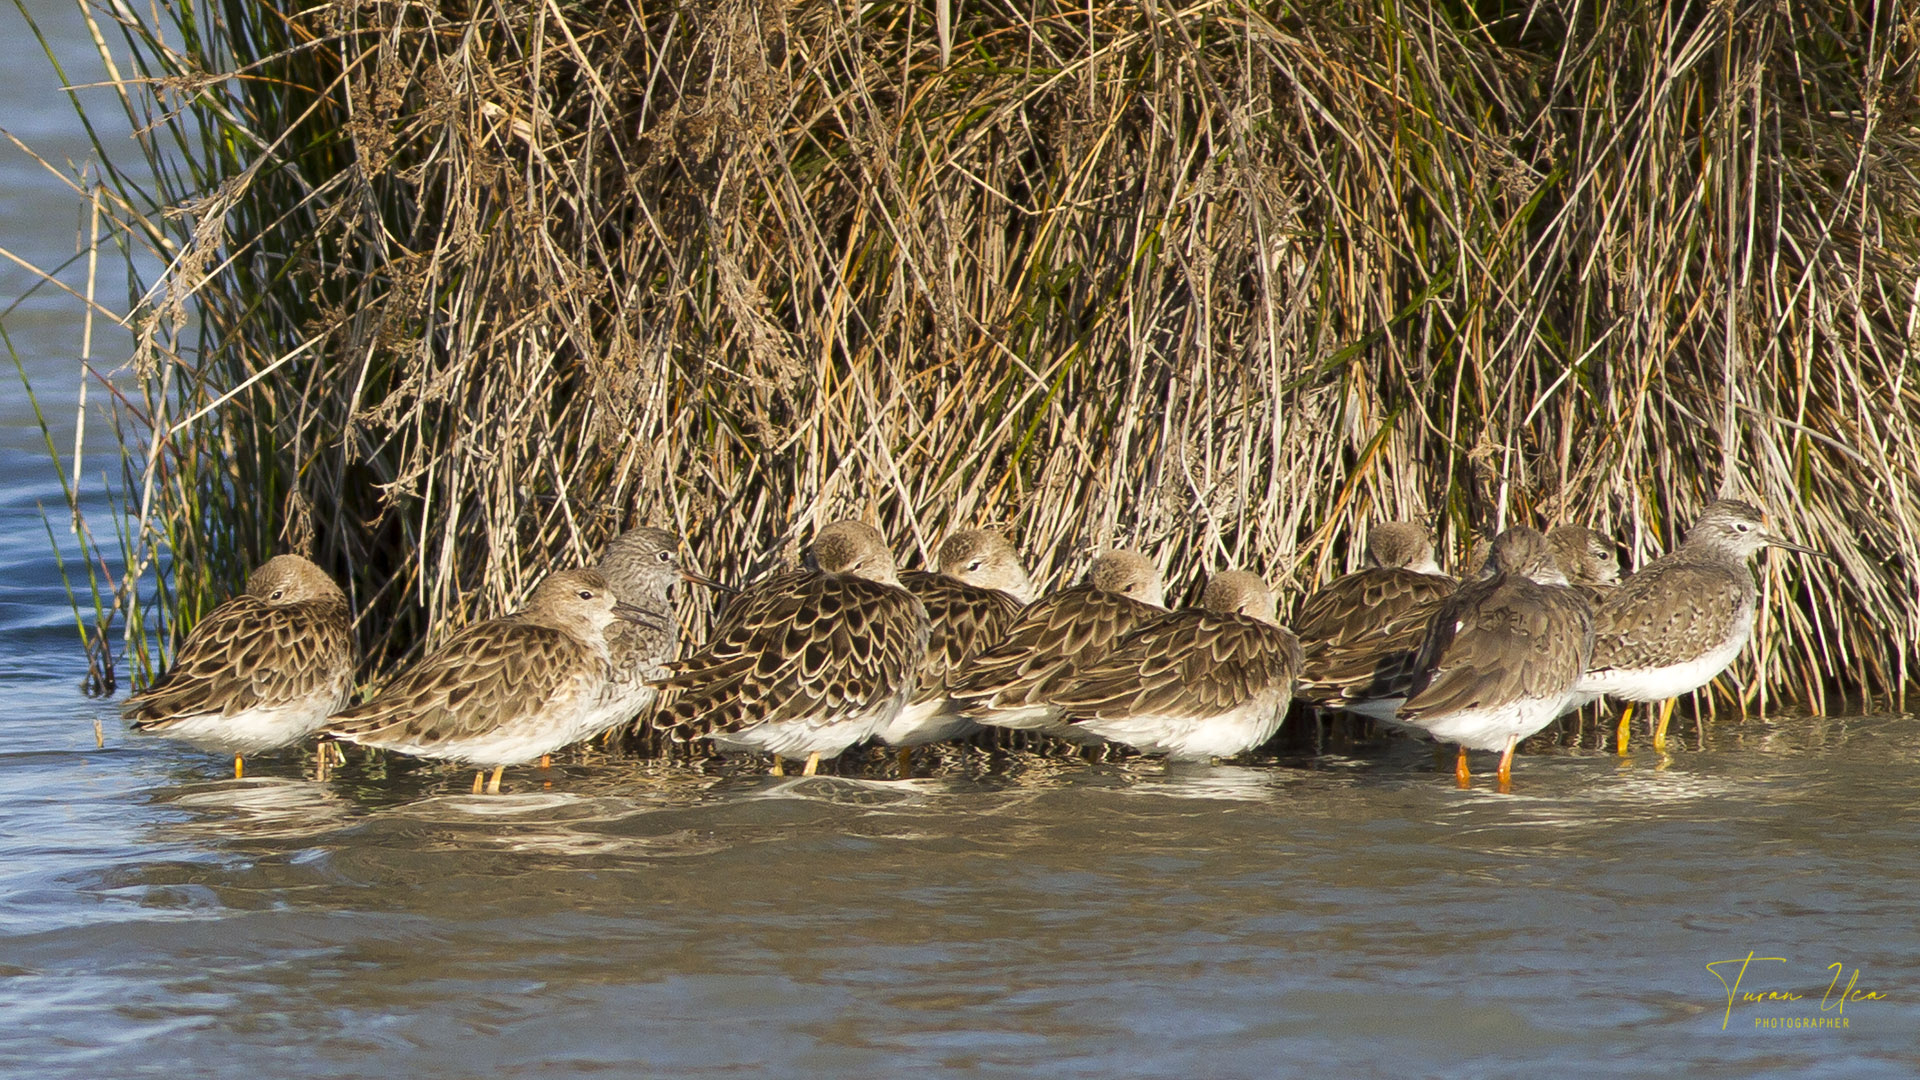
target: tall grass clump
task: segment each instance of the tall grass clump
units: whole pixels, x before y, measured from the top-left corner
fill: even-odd
[[[858,514],[888,530],[910,562],[958,525],[1002,522],[1052,581],[1104,544],[1155,550],[1181,583],[1228,564],[1264,569],[1290,594],[1351,563],[1368,520],[1434,514],[1454,547],[1502,523],[1580,520],[1621,535],[1644,561],[1718,493],[1755,500],[1838,563],[1770,562],[1766,625],[1730,685],[1807,701],[1903,688],[1920,635],[1920,413],[1913,355],[1920,315],[1920,21],[1905,3],[1227,3],[791,2],[272,5],[203,2],[94,10],[156,185],[108,184],[121,241],[165,257],[127,314],[135,341],[117,416],[131,548],[182,623],[305,520],[315,553],[347,583],[371,658],[385,668],[433,634],[514,601],[550,566],[580,559],[625,523],[678,528],[706,568],[739,577],[773,564],[823,518]]]

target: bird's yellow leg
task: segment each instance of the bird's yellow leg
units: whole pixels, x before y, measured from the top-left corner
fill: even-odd
[[[1511,787],[1511,776],[1512,762],[1517,743],[1517,737],[1510,737],[1504,749],[1497,771],[1497,790],[1501,793],[1510,793]]]
[[[495,768],[486,786],[486,792],[490,794],[499,794],[501,790],[501,780],[506,766],[502,765]]]
[[[810,754],[803,769],[802,776],[810,777],[816,775],[821,755],[816,751]]]
[[[242,755],[236,753],[234,759],[234,778],[239,779],[243,778],[244,774]]]
[[[472,793],[477,795],[483,793],[483,788],[485,777],[485,770],[479,770],[476,774],[473,784]]]
[[[542,754],[538,768],[545,770],[551,768],[551,754]]]
[[[783,776],[785,775],[781,757],[777,753],[773,757],[773,763],[771,775],[776,776]]]
[[[1625,755],[1628,751],[1630,739],[1630,727],[1633,710],[1633,702],[1628,702],[1619,719],[1616,736],[1616,750],[1618,754]]]
[[[1666,740],[1666,734],[1677,699],[1669,698],[1662,705],[1658,723],[1653,736],[1653,748],[1658,752],[1664,752]]]
[[[1471,785],[1471,775],[1469,767],[1468,750],[1463,744],[1459,748],[1455,766],[1455,777],[1458,788],[1469,789]]]

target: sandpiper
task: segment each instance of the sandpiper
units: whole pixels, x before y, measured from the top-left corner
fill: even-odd
[[[399,675],[373,699],[330,717],[322,733],[326,738],[477,767],[473,792],[498,793],[505,766],[532,761],[604,729],[606,712],[600,700],[610,674],[606,629],[617,618],[639,621],[656,618],[641,610],[620,605],[606,576],[594,568],[553,572],[536,587],[520,612],[465,627],[434,652]]]
[[[1263,744],[1278,730],[1290,702],[1301,663],[1300,645],[1294,634],[1279,624],[1274,596],[1260,576],[1242,570],[1215,574],[1202,593],[1200,608],[1169,613],[1141,624],[1103,655],[1080,664],[1049,698],[1069,724],[1152,755],[1165,755],[1175,761],[1232,757]]]
[[[582,725],[607,730],[647,714],[657,697],[657,683],[667,675],[667,663],[673,659],[679,644],[679,626],[673,603],[673,589],[683,581],[731,592],[730,588],[683,565],[679,557],[680,538],[669,530],[638,526],[611,540],[593,565],[606,577],[620,603],[645,614],[645,621],[618,620],[605,629],[610,674],[600,696],[601,716]]]
[[[1430,617],[1459,584],[1441,572],[1434,559],[1431,535],[1425,527],[1411,522],[1392,522],[1376,527],[1369,536],[1366,568],[1335,580],[1303,602],[1293,623],[1304,645],[1300,696],[1318,706],[1367,712],[1375,684],[1388,671],[1410,666]]]
[[[1632,703],[1664,702],[1653,738],[1655,750],[1663,750],[1675,698],[1709,684],[1743,649],[1753,629],[1758,594],[1746,560],[1767,545],[1828,558],[1826,553],[1786,541],[1769,530],[1759,510],[1744,502],[1723,499],[1707,506],[1678,548],[1627,577],[1595,613],[1595,648],[1588,671],[1580,683],[1581,690],[1621,698],[1629,702],[1617,729],[1617,750],[1627,751]]]
[[[949,684],[975,655],[1001,639],[1032,596],[1031,582],[1017,552],[1001,535],[987,530],[965,530],[952,534],[940,547],[937,572],[911,572],[900,575],[904,587],[922,601],[930,618],[931,634],[912,697],[900,714],[877,731],[879,739],[899,749],[899,776],[910,777],[912,748],[972,734],[980,725],[964,716],[949,694]]]
[[[693,655],[672,663],[654,725],[679,741],[707,737],[718,749],[772,754],[774,775],[783,774],[781,758],[806,757],[803,775],[814,775],[821,759],[831,759],[893,720],[911,696],[930,633],[925,606],[901,585],[892,554],[879,531],[858,522],[840,520],[821,529],[810,548],[806,570],[772,577],[743,591],[729,607],[714,638]]]
[[[234,754],[234,777],[243,777],[243,756],[292,744],[314,731],[350,697],[356,660],[346,596],[326,573],[302,556],[282,554],[252,571],[245,592],[222,603],[195,625],[176,654],[170,669],[124,703],[123,712],[135,731],[181,739],[202,748]]]
[[[1620,566],[1614,543],[1606,534],[1584,526],[1565,524],[1550,529],[1547,535],[1555,559],[1573,588],[1597,608],[1620,582]]]
[[[1498,775],[1500,790],[1509,790],[1513,751],[1520,740],[1545,727],[1564,710],[1593,652],[1593,619],[1585,600],[1569,588],[1544,535],[1524,526],[1500,534],[1492,544],[1487,577],[1462,587],[1436,612],[1419,651],[1410,696],[1397,709],[1397,722],[1424,730],[1436,739],[1460,745],[1455,776],[1463,788],[1470,783],[1467,749],[1502,749]]]
[[[1031,604],[998,643],[976,656],[965,675],[951,685],[950,694],[963,705],[964,715],[985,724],[1019,730],[1030,730],[1086,744],[1102,741],[1087,729],[1064,722],[1048,695],[1065,681],[1079,662],[1103,655],[1113,643],[1139,625],[1166,612],[1159,571],[1143,554],[1119,548],[1096,558],[1081,583],[1052,593]]]

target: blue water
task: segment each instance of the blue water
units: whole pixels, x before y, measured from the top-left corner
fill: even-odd
[[[1269,766],[1169,772],[1157,765],[1030,761],[907,783],[720,775],[579,757],[548,773],[517,769],[499,799],[465,795],[466,775],[432,768],[352,766],[322,785],[299,754],[263,758],[238,782],[222,760],[124,734],[110,702],[89,701],[54,544],[72,561],[57,481],[23,393],[7,391],[0,434],[0,687],[8,706],[0,749],[0,1074],[25,1077],[627,1075],[1340,1076],[1913,1076],[1920,1073],[1920,950],[1912,883],[1920,879],[1919,722],[1907,715],[1723,721],[1670,760],[1562,750],[1523,757],[1512,796],[1460,791],[1420,746]],[[71,446],[80,309],[49,290],[12,307],[4,321],[64,450]],[[62,161],[89,152],[15,10],[0,12],[4,126]],[[85,220],[44,170],[0,148],[1,245],[47,265],[69,256]],[[1749,956],[1743,991],[1802,994],[1800,1001],[1731,1004],[1708,964]],[[34,0],[64,55],[84,62],[87,45],[68,6]],[[1821,1002],[1835,965],[1881,999]],[[15,303],[32,279],[0,265],[0,307]],[[97,435],[89,477],[118,466]],[[127,344],[102,331],[104,367],[116,365]],[[1775,1020],[1845,1022],[1845,1028],[1755,1026]]]

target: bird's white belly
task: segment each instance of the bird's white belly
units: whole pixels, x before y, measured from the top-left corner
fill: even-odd
[[[1596,700],[1602,695],[1598,693],[1583,689],[1577,687],[1562,704],[1560,715],[1575,711]]]
[[[1085,719],[1073,725],[1075,729],[1092,732],[1107,740],[1127,744],[1148,755],[1165,755],[1174,760],[1204,760],[1237,756],[1264,743],[1274,735],[1284,718],[1284,707],[1268,696],[1209,717],[1144,715]]]
[[[1438,740],[1481,750],[1503,750],[1509,741],[1523,739],[1545,728],[1562,712],[1562,704],[1572,695],[1562,695],[1551,698],[1523,701],[1490,708],[1463,710],[1443,715],[1402,722],[1423,731]]]
[[[1634,670],[1620,669],[1588,673],[1578,684],[1577,690],[1602,694],[1637,702],[1658,702],[1688,693],[1708,684],[1737,657],[1746,644],[1748,633],[1744,630],[1727,643],[1695,660],[1659,668]]]
[[[259,707],[228,715],[212,713],[180,717],[149,733],[181,740],[205,750],[231,754],[250,755],[286,746],[299,741],[320,727],[336,705],[336,698],[331,697],[271,707]]]
[[[913,689],[910,679],[895,695],[876,704],[852,711],[790,720],[757,722],[733,731],[715,731],[709,737],[716,748],[725,751],[769,753],[785,758],[804,758],[818,752],[823,759],[835,758],[852,746],[873,736],[901,714]]]
[[[826,721],[804,720],[760,722],[733,732],[715,732],[710,737],[715,747],[723,751],[768,753],[785,758],[804,758],[816,753],[827,759],[835,758],[853,745],[873,735],[878,725],[872,717]]]
[[[1099,745],[1106,740],[1080,725],[1069,723],[1062,719],[1058,709],[1048,705],[1027,705],[1007,708],[997,708],[987,712],[973,714],[980,724],[1014,730],[1027,731],[1062,739],[1084,746]]]
[[[581,733],[574,741],[591,738],[617,725],[627,724],[650,709],[657,697],[658,691],[653,686],[637,682],[623,688],[610,684],[594,710],[581,720],[578,726]]]
[[[958,712],[950,698],[944,698],[908,705],[891,721],[879,727],[875,733],[877,738],[890,745],[898,747],[916,747],[968,736],[980,730],[980,724]]]
[[[483,734],[448,738],[431,742],[411,740],[381,740],[371,745],[412,756],[452,761],[482,768],[524,764],[593,734],[582,723],[555,724],[552,718],[543,714],[531,714],[499,726]]]

